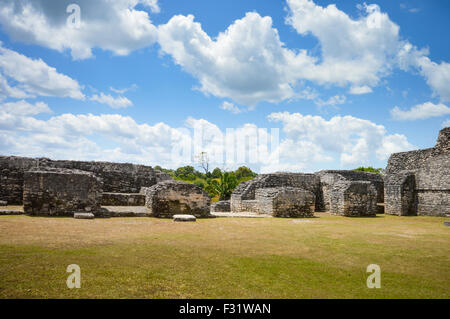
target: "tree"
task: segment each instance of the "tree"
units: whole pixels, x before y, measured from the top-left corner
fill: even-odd
[[[226,200],[230,199],[232,193],[235,188],[238,184],[238,180],[233,172],[223,172],[220,177],[218,181],[214,179],[208,179],[207,184],[206,190],[213,195],[219,195],[219,200]]]
[[[204,171],[207,176],[210,175],[209,168],[209,159],[207,153],[208,152],[202,152],[197,156],[196,157],[197,161]]]
[[[368,167],[361,167],[363,166],[359,167],[353,170],[355,171],[359,171],[375,173],[381,173],[382,169],[383,168],[377,168],[377,169],[370,166]]]
[[[240,179],[243,177],[256,177],[257,175],[257,173],[255,173],[249,168],[245,166],[240,166],[235,172],[237,178]]]
[[[178,168],[175,172],[175,176],[180,179],[185,180],[195,180],[196,178],[195,173],[195,169],[191,166],[186,166]]]
[[[221,169],[216,167],[211,174],[211,177],[214,178],[220,178],[222,174],[222,173]]]

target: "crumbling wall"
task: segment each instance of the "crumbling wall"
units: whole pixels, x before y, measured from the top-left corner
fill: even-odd
[[[0,156],[0,200],[6,201],[11,205],[21,205],[23,201],[23,190],[24,172],[32,168],[37,167],[37,160],[32,158],[12,157],[8,157]]]
[[[101,215],[100,203],[102,194],[102,181],[92,173],[83,171],[75,170],[48,168],[33,169],[24,173],[23,197],[24,211],[26,214],[36,216],[72,216],[77,212],[89,212],[95,215]]]
[[[45,158],[34,159],[30,158],[10,156],[11,157],[0,156],[0,200],[5,200],[9,203],[18,205],[22,204],[22,200],[24,176],[25,171],[35,168],[57,168],[74,169],[91,172],[103,180],[104,188],[104,192],[123,193],[138,193],[141,187],[149,187],[161,181],[171,179],[170,175],[156,170],[148,166],[123,163],[96,162],[78,161],[56,161]]]
[[[210,196],[199,187],[193,184],[179,181],[175,181],[164,181],[148,188],[144,188],[143,190],[146,196],[146,205],[151,216],[163,218],[170,218],[178,214],[186,214],[193,215],[198,218],[210,216]]]
[[[297,218],[302,217],[313,217],[315,208],[315,196],[312,192],[298,188],[288,187],[280,187],[276,188],[261,188],[256,190],[255,198],[258,203],[256,213],[273,215],[275,217]]]
[[[416,186],[415,176],[412,172],[404,171],[397,174],[387,175],[385,179],[385,196],[386,200],[385,205],[385,213],[391,215],[408,216],[417,215],[416,204],[416,196],[415,192]]]
[[[211,204],[211,212],[230,212],[231,210],[230,204],[230,200],[223,200],[215,203]]]
[[[390,180],[401,179],[403,175],[407,173],[414,176],[415,180],[414,190],[408,193],[413,193],[403,197],[404,202],[409,199],[411,202],[407,204],[402,202],[402,207],[408,206],[408,214],[416,215],[437,216],[445,216],[450,214],[450,126],[440,131],[436,146],[432,148],[392,154],[389,159],[386,171],[386,180]],[[397,193],[386,190],[386,195],[392,198],[386,198],[385,209],[390,212],[402,214],[405,209],[401,210],[396,203]]]
[[[263,188],[292,187],[307,190],[313,193],[317,200],[321,196],[320,187],[320,178],[314,174],[290,173],[274,173],[272,174],[262,174],[251,180],[240,184],[233,192],[231,198],[231,209],[233,212],[256,211],[258,204],[255,198],[256,190]]]
[[[316,173],[319,176],[322,195],[320,198],[323,199],[316,205],[319,211],[330,211],[331,192],[334,184],[340,181],[367,181],[371,183],[375,188],[377,192],[377,203],[384,203],[384,183],[382,174],[366,172],[349,170],[324,170]],[[382,213],[383,210],[381,205],[378,209],[378,213]]]
[[[330,213],[332,214],[353,217],[375,216],[377,212],[377,190],[369,181],[353,181],[343,180],[335,183],[332,188],[330,195]]]
[[[104,206],[145,206],[145,195],[138,193],[112,193],[104,192],[102,195],[101,205]]]

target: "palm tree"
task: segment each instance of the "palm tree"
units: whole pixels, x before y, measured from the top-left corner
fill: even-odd
[[[229,200],[234,189],[238,184],[238,180],[234,174],[229,172],[222,172],[218,182],[216,179],[209,179],[207,182],[207,191],[215,195],[219,195],[219,200]]]

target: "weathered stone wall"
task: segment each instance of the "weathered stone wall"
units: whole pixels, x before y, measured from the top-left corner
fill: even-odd
[[[100,201],[102,194],[102,181],[92,173],[83,171],[51,168],[29,170],[24,173],[23,197],[24,211],[26,214],[36,216],[72,216],[77,212],[89,212],[95,215],[101,215]]]
[[[385,196],[386,200],[385,205],[385,213],[392,215],[407,216],[416,215],[416,209],[415,192],[416,186],[415,175],[407,171],[396,173],[385,176]]]
[[[163,218],[170,218],[178,214],[186,214],[193,215],[198,218],[210,216],[210,196],[199,187],[193,184],[179,181],[175,181],[164,181],[153,186],[143,190],[146,196],[146,205],[151,216]]]
[[[392,214],[405,214],[405,207],[409,207],[407,210],[409,214],[416,215],[439,216],[445,216],[450,214],[450,127],[441,130],[435,147],[427,149],[392,154],[388,162],[386,170],[386,180],[394,180],[397,178],[401,181],[402,175],[408,173],[414,176],[415,180],[414,191],[409,191],[408,196],[403,196],[401,207],[396,203],[397,193],[386,189],[386,195],[392,198],[386,198],[386,204],[385,209]],[[410,203],[405,203],[408,199]]]
[[[297,188],[289,187],[280,187],[276,188],[261,188],[256,190],[255,198],[258,203],[256,213],[273,215],[275,217],[297,218],[300,217],[313,217],[315,208],[315,196],[312,192]]]
[[[316,173],[320,178],[321,190],[322,194],[320,203],[316,204],[319,211],[329,211],[330,209],[331,191],[335,183],[346,180],[349,181],[367,181],[371,183],[375,188],[377,192],[377,203],[384,203],[384,184],[383,177],[381,174],[358,171],[348,170],[324,170]],[[378,209],[378,213],[382,213],[383,208],[380,206]]]
[[[211,212],[229,212],[231,211],[230,200],[224,200],[211,204]]]
[[[320,178],[314,174],[290,173],[274,173],[272,174],[262,174],[251,180],[240,184],[233,193],[231,197],[231,210],[235,212],[254,211],[257,204],[254,203],[256,190],[263,188],[268,188],[287,187],[300,188],[312,192],[316,197],[316,203],[321,195],[320,188]]]
[[[331,191],[330,198],[330,213],[332,214],[352,217],[375,216],[377,212],[377,190],[370,182],[364,181],[350,181],[344,180],[335,183]]]
[[[127,193],[138,193],[141,187],[149,187],[161,181],[172,179],[169,175],[156,170],[148,166],[123,163],[96,162],[76,161],[56,161],[45,158],[41,158],[37,159],[11,156],[10,157],[0,156],[0,200],[5,200],[12,204],[22,205],[23,181],[25,171],[35,168],[57,168],[76,169],[91,172],[103,180],[104,188],[104,192]]]
[[[145,195],[138,193],[112,193],[104,192],[102,195],[101,205],[104,206],[145,206]]]
[[[23,201],[23,190],[24,172],[32,168],[37,168],[37,160],[32,158],[12,157],[8,157],[0,156],[0,200],[5,200],[11,205],[21,205]]]

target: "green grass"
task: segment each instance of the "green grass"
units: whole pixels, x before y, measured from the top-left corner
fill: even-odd
[[[0,298],[450,298],[450,228],[443,225],[444,218],[380,216],[373,218],[347,218],[318,214],[319,218],[303,219],[239,219],[223,218],[199,220],[195,223],[181,223],[151,218],[120,218],[88,220],[77,220],[70,218],[37,218],[22,216],[0,216]],[[81,267],[82,289],[68,289],[66,267],[70,264],[77,264]],[[368,289],[366,267],[373,263],[381,265],[381,289]]]

